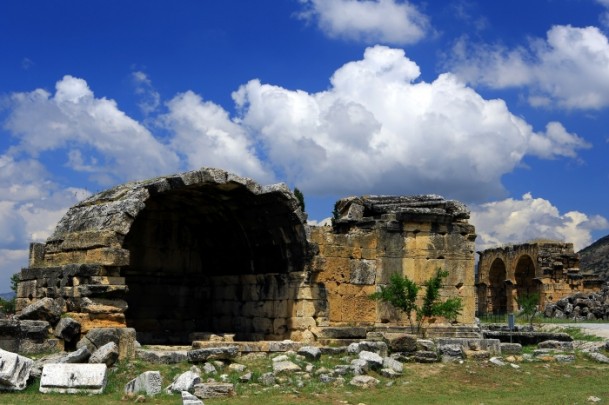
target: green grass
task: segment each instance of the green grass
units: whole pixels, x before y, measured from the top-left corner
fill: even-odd
[[[519,363],[519,370],[510,366],[498,367],[485,362],[466,362],[462,364],[406,364],[403,376],[395,380],[389,380],[373,373],[382,382],[379,386],[367,390],[349,386],[348,382],[352,376],[345,376],[345,385],[323,384],[314,376],[309,381],[294,374],[286,378],[287,382],[279,387],[266,387],[256,384],[256,377],[271,369],[269,359],[257,359],[240,362],[248,366],[248,370],[254,372],[254,383],[238,383],[238,373],[230,373],[229,380],[235,383],[238,396],[227,399],[205,399],[205,404],[257,405],[268,404],[328,405],[367,404],[486,404],[525,403],[554,404],[585,404],[588,397],[593,395],[603,399],[601,403],[609,403],[609,386],[605,383],[609,366],[594,363],[578,355],[575,363]],[[121,363],[111,371],[105,393],[101,395],[91,395],[39,394],[38,389],[39,381],[35,381],[24,392],[0,394],[0,403],[8,405],[35,404],[82,404],[86,405],[123,404],[123,388],[126,382],[145,370],[159,370],[163,377],[163,387],[167,386],[176,375],[190,368],[190,364],[168,365],[154,365],[135,360]],[[179,395],[162,394],[145,401],[150,404],[173,404],[180,403]],[[335,365],[343,363],[339,356],[324,356],[321,361],[314,362],[315,369],[322,367],[331,368]]]

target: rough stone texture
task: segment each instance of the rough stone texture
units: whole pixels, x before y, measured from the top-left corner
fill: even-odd
[[[194,388],[194,395],[199,398],[204,399],[210,398],[227,397],[231,397],[236,395],[233,384],[227,383],[223,383],[212,382],[206,383],[196,384]]]
[[[222,346],[220,347],[215,347],[192,350],[188,351],[187,354],[188,361],[192,363],[202,363],[209,360],[231,360],[235,358],[239,352],[237,346]]]
[[[538,344],[538,348],[543,349],[545,348],[563,350],[572,350],[574,349],[574,345],[572,341],[567,342],[563,341],[553,340],[547,340],[539,343]]]
[[[300,348],[297,353],[304,356],[306,358],[310,360],[318,360],[321,356],[321,350],[317,347],[310,346],[306,346]]]
[[[359,376],[355,376],[352,380],[351,378],[350,385],[351,385],[363,388],[370,388],[375,386],[379,384],[380,382],[379,380],[371,376],[368,376],[363,375]]]
[[[60,319],[54,329],[54,335],[57,337],[62,339],[67,342],[71,342],[74,340],[78,340],[80,337],[81,326],[79,322],[69,317],[65,317]]]
[[[414,356],[414,361],[420,363],[433,363],[438,361],[439,360],[438,353],[435,351],[417,351]]]
[[[23,356],[0,349],[0,391],[19,391],[25,389],[27,385],[27,381],[34,363],[33,360]]]
[[[387,357],[386,356],[383,360],[383,367],[387,369],[391,369],[396,372],[398,373],[402,373],[404,368],[403,363],[400,362],[394,359]]]
[[[127,383],[125,386],[124,391],[126,394],[133,393],[133,394],[142,393],[142,392],[149,396],[153,396],[159,394],[161,391],[162,379],[161,375],[159,371],[146,371]]]
[[[489,352],[493,356],[497,356],[501,355],[500,340],[496,339],[478,339],[456,338],[441,338],[436,341],[441,352],[446,347],[451,347],[454,345],[460,345],[463,350],[484,350]]]
[[[577,292],[584,292],[589,293],[599,291],[604,281],[596,276],[582,273],[579,267],[579,255],[573,252],[573,243],[568,243],[549,241],[537,241],[518,245],[510,245],[489,249],[479,253],[479,275],[477,283],[478,309],[478,314],[517,312],[518,308],[516,298],[522,294],[536,292],[540,294],[539,308],[542,312],[549,305]]]
[[[118,360],[119,356],[118,346],[113,342],[108,342],[92,353],[89,359],[89,363],[102,363],[109,367],[111,367]]]
[[[399,334],[385,333],[383,335],[384,339],[387,344],[390,351],[393,352],[413,352],[417,350],[417,336],[409,334]]]
[[[369,368],[375,370],[381,369],[383,366],[383,357],[375,353],[367,351],[361,351],[358,355],[359,359],[363,360],[367,362]]]
[[[317,227],[311,229],[311,239],[320,249],[319,259],[313,261],[313,281],[324,285],[327,293],[328,307],[328,321],[330,325],[372,325],[382,323],[407,323],[407,319],[387,305],[377,301],[372,301],[367,297],[376,291],[376,286],[387,284],[391,275],[397,273],[405,275],[417,283],[424,283],[439,267],[447,270],[449,275],[442,290],[442,298],[458,296],[463,299],[464,309],[458,320],[463,323],[474,323],[474,228],[466,222],[470,214],[462,204],[431,195],[408,197],[387,197],[379,196],[353,197],[339,200],[336,205],[337,216],[332,227]],[[373,279],[372,268],[375,272]]]
[[[55,392],[60,393],[67,393],[71,394],[76,393],[101,394],[105,388],[107,380],[107,368],[105,364],[48,364],[43,367],[39,390],[43,393]]]
[[[157,364],[175,364],[187,361],[187,350],[156,350],[138,349],[136,352],[136,357],[147,362]]]
[[[501,354],[504,355],[517,355],[522,354],[522,345],[518,343],[511,343],[502,342],[500,345]]]
[[[202,401],[188,391],[182,391],[181,395],[182,399],[182,405],[204,405]]]
[[[134,329],[130,328],[96,328],[90,330],[77,344],[78,348],[85,346],[92,352],[110,342],[112,342],[116,344],[118,351],[118,359],[120,360],[129,359],[135,357],[135,338],[136,334]]]
[[[600,363],[609,364],[609,357],[608,357],[601,353],[595,352],[586,352],[586,356],[595,361]]]
[[[59,320],[61,316],[62,310],[61,308],[55,300],[51,298],[43,298],[22,309],[20,313],[16,318],[22,320],[41,320],[49,322],[51,325],[55,325]]]
[[[283,373],[289,373],[294,372],[301,371],[301,367],[294,363],[288,360],[283,360],[281,361],[273,361],[272,368],[273,366],[273,372],[275,375]]]
[[[23,354],[36,354],[54,352],[60,352],[61,348],[57,339],[49,339],[51,327],[48,321],[35,320],[0,319],[0,349]]]
[[[189,392],[193,392],[195,385],[201,383],[200,372],[199,370],[194,370],[190,370],[185,372],[176,377],[170,386],[166,388],[167,393],[176,392],[181,392],[185,391]]]
[[[569,319],[576,321],[599,320],[609,320],[609,284],[605,283],[599,291],[593,292],[578,292],[574,294],[566,296],[556,302],[548,303],[545,308],[543,315],[550,318]]]

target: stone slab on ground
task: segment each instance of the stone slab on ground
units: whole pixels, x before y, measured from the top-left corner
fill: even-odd
[[[107,366],[104,364],[46,364],[43,368],[40,383],[39,391],[43,393],[48,393],[52,392],[73,394],[74,393],[101,394],[105,388],[107,380]]]
[[[208,360],[231,360],[235,358],[239,352],[237,346],[223,346],[219,347],[214,347],[191,350],[187,352],[187,357],[189,362],[194,363],[200,363],[204,362]]]
[[[182,405],[204,405],[202,401],[192,394],[187,391],[182,391],[181,395],[182,397]]]
[[[146,371],[134,379],[128,382],[125,386],[124,392],[127,394],[132,393],[138,393],[145,392],[149,396],[153,396],[159,394],[161,391],[162,379],[161,375],[159,371]]]
[[[187,350],[156,350],[138,349],[136,352],[136,357],[147,362],[157,364],[175,364],[187,361]]]
[[[23,356],[0,349],[0,391],[19,391],[25,389],[27,385],[27,381],[34,363],[33,360]]]
[[[194,395],[199,398],[204,399],[210,398],[231,397],[236,395],[233,384],[229,383],[224,383],[212,382],[210,383],[206,383],[196,384],[194,387]]]

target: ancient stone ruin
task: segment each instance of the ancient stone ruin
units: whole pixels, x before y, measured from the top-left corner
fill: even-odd
[[[546,306],[576,293],[589,293],[601,290],[604,281],[593,275],[581,273],[579,266],[579,256],[573,250],[573,244],[553,241],[535,241],[529,243],[493,248],[478,252],[480,256],[478,265],[477,296],[477,310],[479,314],[504,314],[510,312],[516,312],[518,308],[517,298],[527,294],[539,293],[539,309],[543,311]]]
[[[47,322],[55,329],[60,318],[71,318],[81,325],[77,335],[69,343],[57,332],[58,346],[73,347],[79,338],[95,328],[134,328],[141,344],[188,344],[206,334],[233,335],[235,340],[280,340],[313,341],[341,336],[341,331],[359,329],[363,335],[376,328],[404,326],[405,321],[389,307],[367,298],[394,273],[401,273],[418,282],[426,281],[439,267],[450,272],[441,293],[445,297],[461,296],[465,307],[458,321],[466,325],[473,324],[475,307],[474,274],[474,227],[468,223],[469,213],[463,204],[436,196],[394,197],[351,197],[337,202],[333,226],[309,226],[296,198],[285,185],[260,186],[251,180],[216,169],[203,169],[184,173],[121,185],[88,198],[70,209],[46,242],[31,244],[29,266],[21,271],[16,303],[18,314],[38,302],[59,309],[57,316]]]

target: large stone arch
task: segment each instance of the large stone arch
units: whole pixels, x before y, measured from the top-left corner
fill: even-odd
[[[507,292],[506,288],[507,272],[505,261],[497,257],[492,263],[489,272],[489,281],[490,283],[488,288],[489,292],[490,312],[494,314],[505,314],[507,311]]]
[[[515,263],[514,271],[515,289],[516,298],[520,298],[524,296],[539,293],[539,289],[540,283],[536,281],[536,268],[535,263],[530,255],[521,255]]]
[[[45,244],[34,245],[29,268],[22,271],[23,287],[36,286],[34,294],[20,293],[19,308],[42,296],[59,299],[70,313],[79,316],[92,327],[107,326],[130,326],[136,329],[140,343],[190,343],[193,332],[235,333],[239,339],[279,339],[289,337],[295,285],[304,279],[308,248],[305,219],[297,200],[285,185],[261,186],[249,179],[239,177],[218,169],[204,169],[181,174],[125,184],[95,195],[72,207],[58,224],[54,233]],[[37,288],[42,281],[36,274],[45,272],[44,289]],[[57,274],[57,279],[49,280],[49,274]]]

